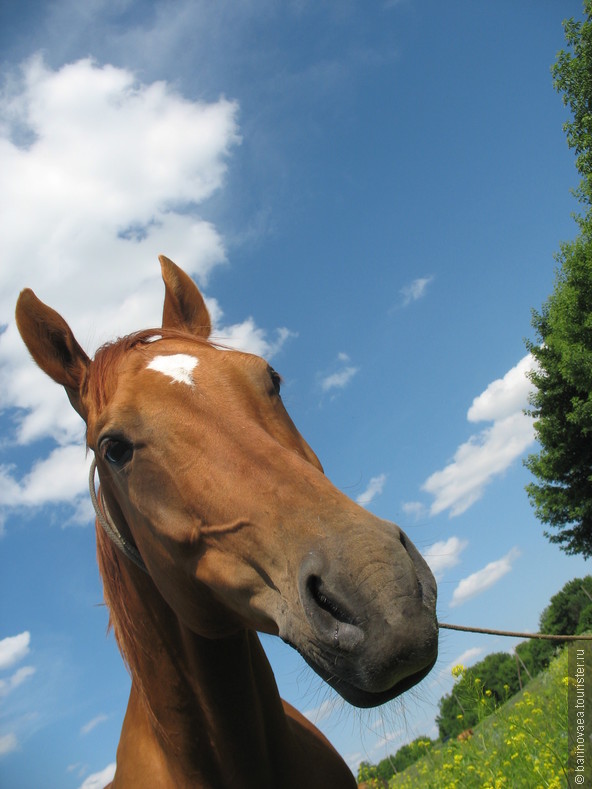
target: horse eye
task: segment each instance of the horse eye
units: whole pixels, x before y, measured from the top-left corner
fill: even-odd
[[[129,442],[123,439],[117,439],[107,438],[101,442],[100,448],[104,458],[113,466],[119,469],[123,468],[131,459],[133,454],[133,445]]]
[[[273,368],[269,367],[269,373],[276,395],[280,396],[281,385],[282,379],[281,377]]]

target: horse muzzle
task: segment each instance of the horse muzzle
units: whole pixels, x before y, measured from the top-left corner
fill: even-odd
[[[379,544],[365,532],[360,533],[358,540],[349,538],[333,545],[328,541],[307,554],[301,563],[298,581],[298,594],[304,617],[298,616],[282,637],[298,650],[311,667],[347,701],[358,707],[373,707],[395,698],[425,677],[436,662],[438,647],[438,631],[436,615],[436,584],[431,572],[420,554],[397,527],[381,522],[382,539]]]

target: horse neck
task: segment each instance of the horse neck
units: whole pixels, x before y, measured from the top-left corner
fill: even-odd
[[[158,786],[243,786],[277,786],[279,777],[289,765],[293,745],[282,704],[269,664],[256,634],[247,629],[226,638],[210,639],[199,636],[182,624],[158,592],[150,578],[121,557],[112,546],[101,540],[99,551],[107,601],[111,611],[111,619],[119,645],[132,673],[132,688],[118,750],[117,774],[114,786],[138,785],[139,762],[146,771],[147,785],[156,785],[153,778],[158,775]],[[106,572],[105,551],[120,566],[116,587],[108,586],[114,578]]]

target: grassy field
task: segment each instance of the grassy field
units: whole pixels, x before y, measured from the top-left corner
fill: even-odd
[[[426,748],[426,755],[390,781],[390,789],[521,789],[559,789],[568,786],[567,773],[568,746],[567,729],[567,698],[568,654],[565,648],[547,670],[535,678],[525,690],[514,696],[490,715],[485,715],[492,705],[491,698],[478,679],[474,683],[474,703],[482,713],[480,723],[473,728],[473,735],[464,741],[451,740],[444,744]]]

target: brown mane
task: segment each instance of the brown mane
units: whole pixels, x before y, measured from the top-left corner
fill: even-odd
[[[96,526],[97,548],[97,559],[103,584],[104,598],[109,610],[109,623],[108,630],[113,629],[118,646],[133,679],[137,678],[138,653],[142,646],[141,622],[133,617],[125,603],[127,596],[127,592],[122,579],[122,565],[121,554],[115,547],[97,521]]]
[[[117,645],[133,682],[144,700],[154,727],[162,736],[166,736],[150,703],[140,667],[140,655],[149,649],[150,625],[146,618],[133,617],[133,609],[126,604],[129,595],[129,591],[124,580],[127,577],[123,568],[122,554],[114,545],[97,520],[95,526],[97,542],[97,560],[103,586],[103,596],[109,611],[108,631],[113,630]]]

